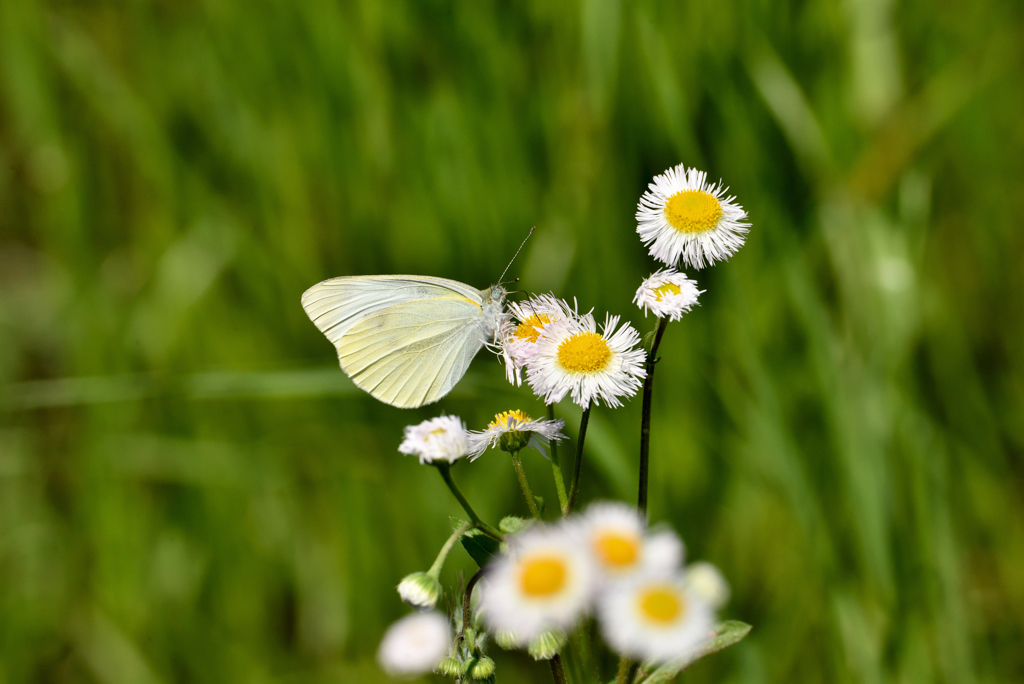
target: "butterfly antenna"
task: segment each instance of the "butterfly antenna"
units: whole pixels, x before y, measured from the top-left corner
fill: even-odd
[[[506,268],[501,275],[499,279],[499,283],[501,283],[504,276],[507,272],[523,248],[534,232],[535,226],[530,229],[528,234],[518,249]]]

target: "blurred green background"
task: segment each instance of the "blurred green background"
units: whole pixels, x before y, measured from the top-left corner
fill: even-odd
[[[302,290],[328,276],[406,272],[455,278],[484,288],[495,280],[531,225],[538,231],[511,271],[529,291],[553,291],[652,328],[629,302],[640,280],[656,268],[635,236],[634,206],[653,175],[683,161],[729,184],[754,223],[747,245],[730,261],[697,274],[703,305],[667,331],[654,401],[651,514],[680,530],[691,557],[713,561],[730,577],[735,595],[723,615],[756,625],[748,640],[686,672],[684,682],[1004,682],[1024,680],[1024,241],[1023,17],[1018,3],[867,0],[620,2],[163,0],[5,1],[0,4],[0,682],[384,682],[373,655],[385,626],[407,611],[392,589],[403,574],[429,566],[458,508],[435,473],[396,453],[403,425],[452,411],[477,429],[499,409],[544,410],[528,391],[509,388],[493,355],[481,354],[464,382],[438,405],[408,412],[381,405],[353,388],[298,303]],[[581,499],[634,498],[639,399],[620,410],[595,409]],[[486,518],[525,511],[509,461],[496,452],[453,472]],[[494,649],[500,682],[550,681],[547,669],[523,656]],[[555,501],[545,463],[534,453],[526,463],[539,493]],[[450,587],[474,565],[460,548],[442,575]]]

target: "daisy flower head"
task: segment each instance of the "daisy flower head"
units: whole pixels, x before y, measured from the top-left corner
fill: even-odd
[[[404,431],[404,438],[398,449],[403,454],[418,456],[421,464],[442,461],[451,463],[465,456],[469,450],[469,433],[461,419],[456,416],[448,415],[430,419],[413,426],[407,426]]]
[[[659,318],[667,317],[673,321],[677,321],[697,304],[699,295],[704,292],[697,288],[696,282],[687,278],[685,274],[679,272],[672,268],[660,270],[643,281],[633,300],[636,305],[644,310],[645,314],[649,311]]]
[[[619,502],[598,502],[591,505],[575,522],[583,544],[587,548],[600,575],[607,580],[617,581],[643,571],[654,571],[671,572],[679,569],[683,555],[682,543],[672,531],[668,529],[646,534],[644,519],[635,507]]]
[[[561,528],[533,528],[511,538],[508,553],[492,562],[481,588],[481,612],[485,623],[492,631],[504,633],[522,646],[549,630],[570,629],[588,609],[594,586],[594,573],[588,555],[575,542],[575,538]]]
[[[521,370],[529,364],[538,338],[546,326],[557,321],[574,319],[578,313],[564,301],[548,294],[542,294],[533,296],[521,302],[511,302],[508,306],[509,315],[503,323],[498,334],[501,343],[502,357],[505,363],[507,379],[518,386],[522,384]]]
[[[671,267],[681,261],[698,269],[730,257],[742,246],[750,225],[746,220],[747,214],[721,184],[707,183],[705,172],[680,164],[655,177],[639,201],[636,216],[638,233],[652,256]]]
[[[483,453],[487,448],[496,446],[507,452],[517,452],[531,445],[543,454],[542,445],[565,439],[561,431],[564,426],[564,420],[535,420],[520,410],[511,410],[495,415],[495,419],[489,423],[486,430],[470,432],[470,459],[473,460]]]
[[[584,408],[601,401],[612,407],[622,406],[619,397],[635,394],[645,376],[644,367],[645,353],[639,346],[640,336],[629,323],[618,326],[619,317],[608,315],[600,333],[592,315],[588,313],[572,321],[560,321],[547,325],[537,340],[532,361],[527,368],[527,378],[532,389],[547,404],[558,402],[569,393],[576,404]]]
[[[380,665],[389,675],[410,677],[433,671],[448,654],[451,643],[451,631],[448,619],[441,613],[433,611],[408,615],[394,623],[387,630],[378,649],[377,658]]]
[[[690,656],[710,637],[714,623],[713,609],[688,587],[681,574],[648,573],[614,585],[600,595],[598,602],[598,615],[605,641],[616,652],[639,660],[665,662]]]

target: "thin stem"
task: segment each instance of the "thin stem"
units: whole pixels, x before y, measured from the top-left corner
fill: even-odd
[[[646,374],[643,387],[643,400],[641,424],[639,478],[638,509],[645,519],[647,514],[648,496],[650,435],[650,427],[654,377],[655,366],[657,361],[656,354],[668,322],[669,318],[661,318],[650,350],[647,355],[645,366]]]
[[[563,516],[568,515],[568,501],[562,472],[558,458],[557,443],[555,440],[551,440],[549,445],[552,471],[559,502],[560,509]],[[549,420],[555,420],[554,407],[553,403],[547,406],[547,415]]]
[[[591,409],[591,405],[584,409],[582,414],[577,445],[577,451],[572,482],[569,494],[566,514],[570,513],[574,510],[578,495],[584,444]]]
[[[628,676],[630,668],[631,660],[624,656],[620,658],[616,680],[616,684],[625,684],[629,681]]]
[[[473,527],[473,523],[469,522],[461,525],[455,530],[442,547],[435,561],[426,573],[437,577],[445,561],[451,550],[460,538]]]
[[[462,602],[463,620],[462,630],[460,634],[464,634],[469,627],[470,622],[469,617],[471,605],[471,596],[476,584],[484,575],[485,569],[481,567],[470,579],[467,583],[464,593]]]
[[[561,658],[559,654],[555,654],[550,660],[553,678],[556,684],[567,684],[567,681]]]
[[[540,511],[527,480],[525,471],[518,451],[511,453],[511,459],[532,516],[539,520],[541,517]]]
[[[486,523],[478,516],[457,486],[451,476],[450,471],[450,464],[445,462],[438,462],[434,464],[437,468],[450,490],[469,516],[475,527],[479,529],[488,536],[498,541],[504,541],[503,534]]]

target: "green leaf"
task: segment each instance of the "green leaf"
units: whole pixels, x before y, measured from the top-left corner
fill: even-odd
[[[462,536],[461,541],[462,545],[479,566],[483,568],[495,554],[499,553],[499,542],[489,537],[477,529],[473,529]]]
[[[752,626],[741,621],[729,620],[719,624],[715,629],[716,636],[711,639],[700,649],[690,657],[664,664],[653,672],[650,676],[642,680],[643,684],[665,684],[675,678],[682,671],[701,658],[724,649],[742,640],[751,631]],[[642,667],[641,672],[648,668]]]

